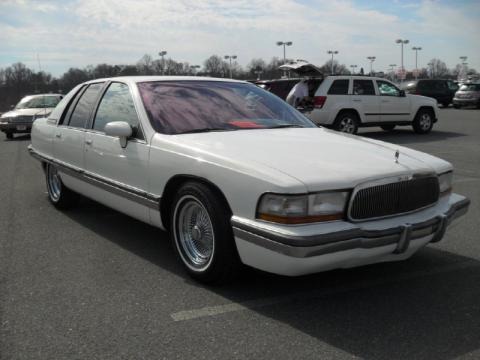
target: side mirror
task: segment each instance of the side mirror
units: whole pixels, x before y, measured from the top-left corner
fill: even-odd
[[[399,95],[401,97],[405,97],[406,95],[405,90],[400,90]]]
[[[124,149],[127,145],[127,139],[132,136],[133,131],[131,126],[127,122],[121,121],[113,121],[115,122],[110,122],[105,125],[105,134],[110,136],[119,137],[120,141],[120,144]]]
[[[13,110],[15,106],[16,105],[10,105],[10,109]]]

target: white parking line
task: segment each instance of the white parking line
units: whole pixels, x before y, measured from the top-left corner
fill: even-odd
[[[201,308],[181,311],[173,313],[169,316],[175,321],[183,321],[241,311],[297,301],[311,300],[317,298],[346,292],[359,290],[381,285],[390,284],[412,279],[449,272],[475,266],[480,266],[480,262],[474,259],[463,262],[453,264],[439,268],[404,274],[392,279],[381,279],[368,282],[361,284],[349,284],[330,289],[323,289],[307,292],[302,292],[290,295],[266,298],[247,301],[238,303],[232,302],[221,305],[209,306]]]

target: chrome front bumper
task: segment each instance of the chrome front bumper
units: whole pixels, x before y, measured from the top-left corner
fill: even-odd
[[[231,221],[238,250],[243,262],[254,267],[279,274],[296,275],[340,267],[349,267],[382,261],[400,260],[406,258],[426,244],[440,241],[449,225],[467,212],[471,200],[457,194],[452,194],[442,199],[433,207],[407,215],[382,220],[353,223],[343,221],[312,225],[290,226],[280,226],[259,221],[253,221],[233,216]],[[260,253],[269,258],[263,263]]]

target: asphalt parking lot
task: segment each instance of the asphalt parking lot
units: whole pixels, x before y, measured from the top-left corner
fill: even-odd
[[[456,168],[454,190],[473,200],[469,212],[460,224],[449,232],[441,243],[427,247],[406,262],[374,265],[356,269],[335,271],[296,278],[285,278],[248,269],[236,283],[218,288],[205,287],[189,279],[175,260],[166,233],[85,199],[77,209],[61,213],[48,204],[42,171],[38,163],[27,155],[28,136],[19,136],[8,142],[2,134],[0,143],[0,359],[231,359],[258,358],[281,359],[335,359],[354,358],[377,359],[427,359],[480,358],[480,114],[480,110],[440,109],[440,120],[429,135],[415,135],[409,126],[389,133],[376,128],[361,129],[361,135],[410,147],[439,156],[453,163]]]

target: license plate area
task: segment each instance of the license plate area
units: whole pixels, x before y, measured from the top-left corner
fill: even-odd
[[[26,130],[27,128],[27,126],[25,125],[18,125],[17,124],[16,129],[21,131],[23,130]]]

